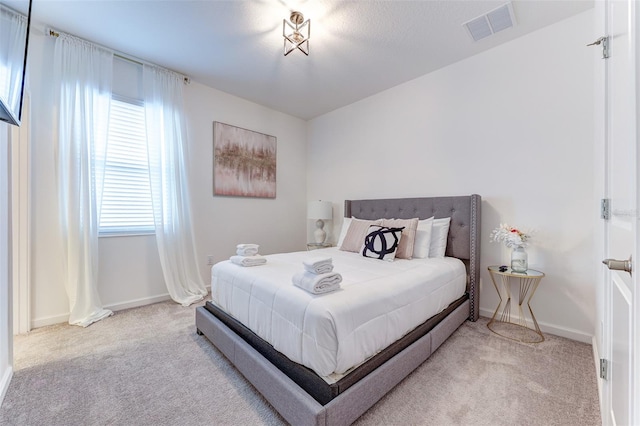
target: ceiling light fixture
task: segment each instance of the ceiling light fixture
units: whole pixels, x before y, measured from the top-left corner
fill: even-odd
[[[308,56],[309,52],[310,24],[310,20],[304,21],[304,17],[303,14],[297,11],[292,11],[290,17],[290,22],[283,18],[284,55],[285,56],[297,49]],[[287,35],[287,27],[291,32]]]

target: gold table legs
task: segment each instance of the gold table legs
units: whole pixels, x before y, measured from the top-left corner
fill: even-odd
[[[544,274],[540,273],[530,276],[523,274],[493,270],[491,266],[489,270],[492,281],[500,298],[500,302],[487,326],[493,332],[509,339],[527,343],[539,343],[545,340],[540,329],[530,304],[532,298]],[[518,280],[519,284],[518,307],[518,316],[512,320],[511,315],[512,298],[511,293],[511,279]],[[528,311],[528,315],[523,307],[525,304]]]

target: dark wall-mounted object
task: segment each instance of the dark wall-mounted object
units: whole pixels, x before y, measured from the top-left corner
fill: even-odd
[[[27,61],[28,43],[30,28],[32,0],[14,0],[5,2],[0,0],[0,121],[19,126],[21,121],[24,89]],[[16,24],[19,20],[20,24]]]

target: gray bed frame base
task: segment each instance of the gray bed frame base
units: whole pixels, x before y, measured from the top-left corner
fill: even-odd
[[[282,416],[286,421],[293,425],[339,426],[351,424],[420,365],[462,324],[468,319],[475,321],[478,317],[479,295],[479,247],[480,207],[481,199],[479,195],[460,197],[447,197],[345,201],[345,217],[353,216],[364,219],[384,217],[407,218],[452,217],[446,255],[461,258],[467,266],[469,300],[463,303],[430,331],[325,405],[319,403],[245,341],[203,307],[196,308],[196,326],[199,334],[204,334],[232,363],[245,377]]]
[[[234,365],[288,423],[298,426],[335,426],[351,424],[420,365],[463,323],[467,320],[470,302],[466,301],[431,331],[370,374],[323,406],[314,399],[246,342],[235,334],[220,321],[200,306],[196,311],[196,323],[199,331],[207,337]]]

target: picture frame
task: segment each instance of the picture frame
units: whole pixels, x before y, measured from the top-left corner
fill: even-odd
[[[231,196],[265,198],[276,198],[277,146],[277,137],[224,123],[213,121],[213,196]]]

